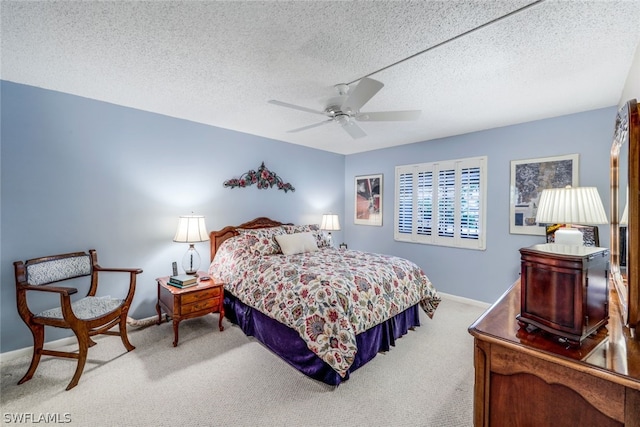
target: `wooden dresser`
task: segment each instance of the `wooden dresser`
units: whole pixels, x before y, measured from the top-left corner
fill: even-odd
[[[520,311],[520,281],[518,281],[468,329],[475,341],[474,358],[475,369],[474,426],[571,426],[623,426],[640,427],[640,342],[629,335],[629,329],[623,328],[617,295],[610,295],[609,322],[595,334],[584,339],[580,347],[570,346],[543,331],[529,332],[520,326],[516,318]]]

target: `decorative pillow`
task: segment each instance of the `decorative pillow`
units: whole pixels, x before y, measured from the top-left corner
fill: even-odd
[[[331,246],[328,238],[320,228],[319,224],[311,224],[309,225],[284,225],[282,226],[288,234],[291,234],[305,232],[311,232],[316,240],[316,243],[318,248]]]
[[[290,255],[308,252],[314,252],[319,250],[315,238],[311,232],[302,232],[300,233],[277,235],[275,237],[284,255]]]
[[[252,253],[262,255],[271,255],[280,253],[280,247],[274,238],[277,235],[283,235],[287,232],[280,226],[275,227],[254,229],[238,229],[239,233],[245,237],[247,242],[248,248]]]

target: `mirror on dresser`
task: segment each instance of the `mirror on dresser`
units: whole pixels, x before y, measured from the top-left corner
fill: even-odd
[[[620,301],[625,323],[636,333],[640,332],[640,291],[639,287],[640,269],[639,263],[640,245],[640,222],[638,218],[640,206],[640,116],[639,107],[635,99],[629,101],[618,111],[610,161],[611,187],[611,277]]]

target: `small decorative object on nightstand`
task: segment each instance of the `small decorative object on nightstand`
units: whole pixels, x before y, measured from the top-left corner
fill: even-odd
[[[158,298],[156,306],[158,317],[157,325],[162,322],[161,310],[163,309],[173,320],[174,338],[173,347],[177,346],[178,342],[178,329],[179,323],[183,320],[197,317],[212,313],[219,313],[219,320],[218,324],[220,332],[224,330],[222,323],[224,315],[224,307],[223,305],[224,293],[223,283],[216,283],[206,275],[206,272],[201,271],[197,273],[198,278],[197,285],[192,287],[182,288],[176,287],[169,284],[170,277],[168,276],[156,279],[158,287]]]
[[[189,243],[190,245],[182,260],[182,266],[186,274],[194,275],[200,266],[201,259],[199,254],[195,248],[193,243],[207,241],[209,238],[206,228],[204,217],[196,215],[191,215],[187,216],[180,216],[177,230],[173,242]]]
[[[328,232],[329,245],[333,247],[333,242],[332,238],[331,231],[339,231],[340,227],[339,218],[337,214],[333,214],[329,213],[330,214],[323,214],[320,229]]]

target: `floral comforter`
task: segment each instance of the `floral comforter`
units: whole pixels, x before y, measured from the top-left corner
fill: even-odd
[[[357,352],[356,335],[419,303],[428,316],[432,317],[440,301],[437,292],[427,277],[417,265],[405,259],[391,256],[325,247],[313,252],[285,256],[280,254],[258,256],[246,249],[245,239],[240,236],[226,240],[218,251],[209,269],[209,274],[215,279],[225,283],[225,289],[248,305],[296,330],[311,350],[343,377],[353,362]]]

